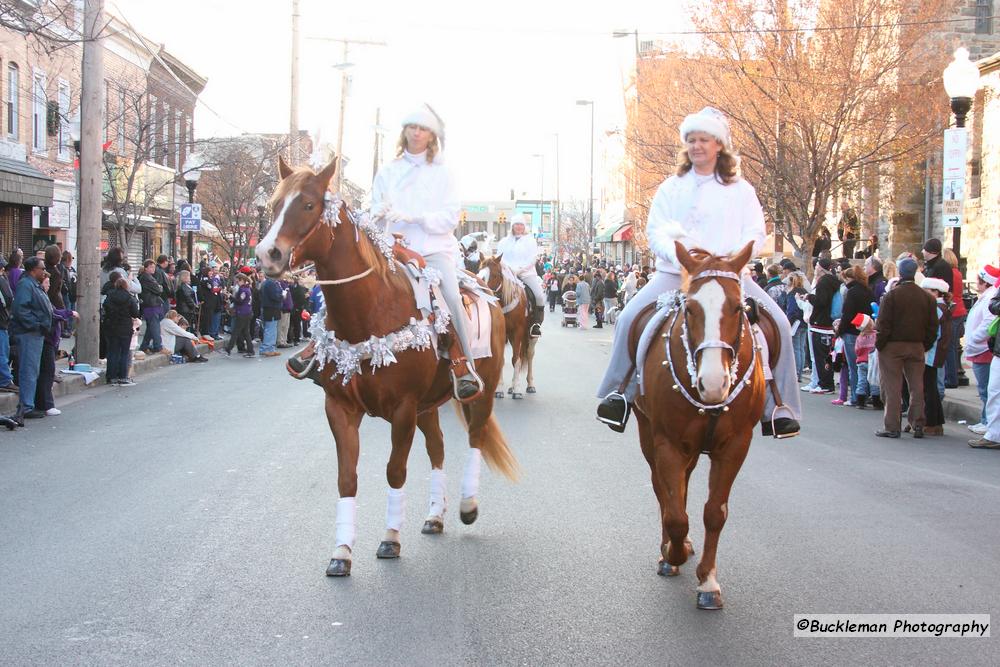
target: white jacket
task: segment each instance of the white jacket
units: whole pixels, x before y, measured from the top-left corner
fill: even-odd
[[[168,350],[171,354],[175,353],[176,339],[178,336],[195,340],[197,337],[182,328],[175,322],[167,317],[160,321],[162,347]]]
[[[376,176],[372,186],[371,205],[373,217],[388,208],[402,216],[407,221],[388,224],[388,232],[402,234],[412,250],[424,256],[441,252],[458,255],[458,239],[453,235],[459,219],[460,202],[456,194],[452,175],[439,153],[431,164],[427,163],[425,154],[415,155],[404,152],[403,156],[383,166]]]
[[[497,246],[496,255],[502,255],[502,262],[511,268],[516,274],[529,268],[533,270],[538,254],[538,248],[536,239],[527,233],[517,238],[511,234],[501,240]]]
[[[971,358],[989,351],[988,341],[989,337],[988,329],[994,318],[988,309],[989,303],[997,291],[997,287],[989,287],[983,293],[969,311],[965,326],[965,338],[964,353],[966,358]]]
[[[752,241],[755,255],[761,250],[766,236],[763,212],[753,187],[743,179],[726,186],[713,177],[697,177],[693,169],[683,176],[671,176],[659,187],[651,205],[646,230],[649,246],[657,257],[656,270],[679,275],[681,268],[676,260],[674,241],[679,240],[688,248],[700,248],[719,256],[735,253]]]

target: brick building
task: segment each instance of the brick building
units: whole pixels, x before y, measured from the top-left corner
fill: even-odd
[[[75,251],[77,226],[77,196],[74,133],[78,131],[82,49],[79,39],[82,24],[83,0],[48,3],[46,11],[60,12],[36,35],[0,28],[0,251],[5,257],[18,246],[28,254],[53,242]],[[193,114],[195,101],[207,82],[159,45],[155,45],[112,15],[103,42],[105,67],[105,208],[102,248],[126,244],[133,263],[142,257],[176,250],[174,205],[185,191],[176,174],[193,140]],[[133,175],[129,197],[122,197],[120,182],[127,172]]]

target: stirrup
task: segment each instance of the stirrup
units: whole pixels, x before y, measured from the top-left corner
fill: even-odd
[[[626,397],[621,393],[617,391],[613,391],[605,396],[601,403],[598,406],[596,420],[608,425],[613,430],[617,432],[623,432],[631,414],[632,408]],[[615,405],[614,409],[619,409],[619,403],[625,407],[622,416],[609,414],[604,410],[606,401]]]
[[[460,379],[455,373],[453,367],[450,371],[453,387],[453,397],[461,403],[466,404],[474,401],[481,397],[484,391],[485,387],[484,383],[478,374],[474,369],[470,363],[465,363],[469,375],[464,375]],[[473,379],[477,386],[477,392],[465,398],[458,397],[458,386],[459,380],[468,378],[469,376]]]
[[[780,405],[776,405],[771,414],[770,420],[764,423],[765,427],[769,426],[770,433],[765,432],[764,435],[770,435],[775,439],[785,439],[794,437],[800,434],[800,430],[794,433],[784,434],[778,434],[775,428],[775,424],[779,410],[782,410],[788,413],[788,420],[797,421],[789,408],[783,404]],[[769,429],[765,428],[766,432]]]

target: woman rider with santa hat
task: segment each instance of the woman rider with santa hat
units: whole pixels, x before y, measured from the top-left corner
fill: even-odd
[[[683,148],[677,173],[660,185],[651,206],[646,229],[649,246],[656,256],[656,270],[645,287],[636,293],[619,315],[610,363],[599,389],[598,419],[616,430],[623,430],[639,387],[627,347],[630,328],[637,313],[664,293],[681,288],[681,268],[676,258],[674,241],[679,240],[688,248],[700,248],[718,256],[731,255],[753,241],[755,253],[760,251],[766,236],[763,212],[753,187],[738,175],[738,159],[734,156],[728,119],[716,109],[708,107],[696,114],[687,115],[679,128]],[[788,413],[774,420],[773,434],[782,437],[798,435],[801,415],[798,384],[789,324],[785,316],[775,316],[782,342],[779,360],[773,374]],[[759,302],[771,313],[781,313],[780,308],[754,281],[745,275],[742,282],[744,293]],[[765,435],[772,434],[771,416],[775,403],[769,393],[762,421]]]
[[[442,153],[445,135],[443,121],[431,107],[425,104],[415,109],[404,118],[398,143],[396,159],[382,167],[377,174],[372,187],[371,217],[383,219],[389,232],[402,235],[411,250],[423,256],[428,264],[441,274],[441,292],[453,316],[452,323],[467,361],[465,374],[453,378],[456,397],[463,401],[473,400],[482,390],[483,384],[474,369],[472,352],[462,313],[463,306],[455,263],[459,255],[458,241],[453,233],[459,222],[460,203],[455,191],[452,173],[444,163]]]

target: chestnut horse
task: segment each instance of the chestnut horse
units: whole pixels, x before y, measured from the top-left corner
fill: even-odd
[[[399,331],[422,316],[403,268],[387,260],[384,231],[363,225],[326,191],[336,170],[337,159],[317,174],[307,168],[291,169],[279,159],[280,182],[271,200],[272,226],[255,251],[265,274],[274,277],[312,260],[325,297],[326,309],[325,330],[351,345]],[[441,533],[446,505],[443,438],[437,409],[453,394],[448,360],[440,357],[433,348],[414,346],[394,353],[395,362],[374,369],[369,360],[361,361],[360,371],[347,383],[333,362],[324,365],[320,377],[325,394],[325,412],[336,443],[339,470],[335,552],[326,573],[330,576],[349,576],[355,535],[355,498],[358,490],[359,428],[365,414],[382,418],[391,423],[391,449],[386,471],[389,488],[386,534],[376,554],[380,558],[399,557],[407,458],[417,427],[424,434],[431,465],[431,508],[422,532]],[[471,449],[462,483],[461,520],[468,525],[477,519],[480,454],[490,467],[513,479],[517,473],[517,464],[492,413],[493,395],[503,362],[504,318],[499,305],[492,304],[491,357],[476,360],[476,368],[486,387],[480,397],[460,408]]]
[[[719,538],[727,517],[729,492],[746,456],[765,402],[765,379],[751,325],[744,311],[740,272],[752,254],[752,242],[732,258],[715,257],[699,251],[688,252],[680,243],[676,243],[677,258],[687,273],[687,289],[653,336],[641,370],[644,392],[634,401],[642,451],[651,469],[652,484],[660,507],[662,528],[661,551],[658,573],[665,576],[678,575],[678,568],[695,552],[688,536],[686,505],[688,482],[702,451],[707,451],[710,461],[708,500],[704,507],[705,543],[698,569],[697,606],[704,609],[722,608],[721,589],[716,577],[716,555]]]
[[[504,274],[500,255],[481,260],[479,274],[498,298],[505,316],[506,341],[511,346],[513,371],[511,384],[507,392],[515,399],[523,399],[522,389],[525,373],[527,376],[527,393],[537,393],[533,381],[533,360],[537,339],[530,336],[530,327],[529,304],[525,287]],[[501,375],[500,387],[496,393],[496,398],[503,398]]]

